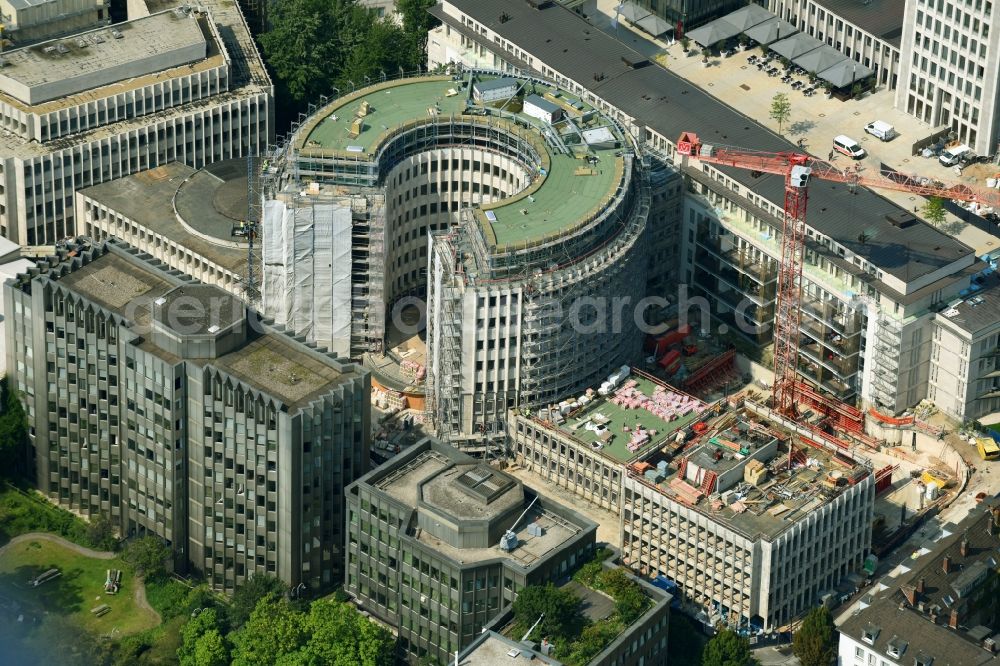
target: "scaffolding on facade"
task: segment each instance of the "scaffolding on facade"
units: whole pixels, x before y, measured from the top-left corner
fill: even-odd
[[[882,311],[878,316],[875,335],[873,340],[869,341],[874,361],[871,377],[874,401],[880,406],[894,410],[896,406],[896,394],[899,363],[899,353],[901,341],[901,330],[899,322],[891,318]]]

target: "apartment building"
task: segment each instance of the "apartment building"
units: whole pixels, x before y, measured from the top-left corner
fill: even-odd
[[[866,2],[855,2],[851,0],[767,0],[766,7],[802,32],[818,39],[835,48],[865,67],[874,71],[876,83],[894,90],[898,83],[905,2],[897,0],[870,0]]]
[[[703,140],[767,151],[795,150],[794,146],[674,74],[655,65],[614,38],[590,26],[584,19],[559,5],[448,0],[430,9],[443,23],[429,33],[428,52],[430,66],[451,62],[494,67],[513,73],[539,73],[621,122],[641,142],[642,150],[674,160],[673,169],[685,179],[682,218],[672,220],[680,236],[679,280],[710,301],[713,319],[761,347],[765,363],[773,320],[775,271],[785,189],[780,177],[678,159],[673,150],[681,132],[696,132]],[[969,248],[869,190],[860,189],[848,197],[836,184],[812,181],[804,276],[805,299],[801,330],[801,377],[838,397],[897,413],[927,397],[934,313],[966,291],[984,266]]]
[[[173,162],[76,191],[76,234],[99,241],[115,237],[169,266],[206,284],[216,285],[240,297],[245,296],[245,280],[248,262],[248,246],[243,225],[248,210],[246,191],[247,166],[245,160],[223,160],[197,170],[180,162]]]
[[[976,283],[981,289],[970,292],[956,302],[951,302],[935,316],[931,356],[930,385],[927,397],[942,411],[959,420],[978,419],[1000,411],[1000,312],[1000,282],[994,274],[980,276]]]
[[[49,246],[75,234],[74,192],[86,187],[177,160],[197,169],[213,161],[259,153],[273,132],[272,86],[236,3],[208,1],[195,10],[185,5],[119,24],[4,53],[5,66],[0,71],[0,221],[0,234],[26,246]]]
[[[850,615],[840,626],[838,662],[845,666],[862,666],[903,663],[925,666],[948,664],[955,666],[994,666],[1000,663],[1000,638],[997,634],[996,572],[1000,531],[995,500],[988,500],[959,524],[948,524],[918,550],[916,558],[861,599],[859,611]]]
[[[593,556],[597,524],[525,486],[512,477],[433,439],[424,439],[347,487],[347,581],[345,589],[363,609],[397,629],[402,654],[409,659],[426,658],[444,663],[473,642],[485,626],[509,606],[524,586],[560,581]]]
[[[110,15],[109,6],[102,0],[0,0],[0,12],[4,25],[3,29],[4,37],[20,46],[83,30],[93,28],[110,23]]]
[[[1000,56],[1000,6],[988,0],[907,0],[903,25],[899,85],[896,92],[896,107],[934,126],[950,126],[957,139],[982,155],[996,154],[1000,131],[998,124],[1000,84],[996,75]]]
[[[5,284],[6,352],[12,387],[24,396],[37,488],[54,502],[87,517],[108,516],[124,536],[156,534],[173,546],[176,567],[201,572],[216,589],[230,592],[255,573],[274,575],[293,587],[319,592],[342,578],[344,487],[367,470],[370,429],[368,374],[262,323],[240,300],[214,286],[197,283],[131,247],[114,240],[96,244],[82,238]]]

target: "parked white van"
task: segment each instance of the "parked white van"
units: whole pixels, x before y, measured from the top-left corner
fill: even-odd
[[[962,156],[971,151],[970,147],[966,145],[959,145],[945,149],[939,156],[940,163],[945,166],[952,166],[958,164],[962,157]]]
[[[876,120],[867,124],[864,129],[867,133],[883,141],[888,141],[894,138],[897,134],[893,126],[886,122],[880,120]]]
[[[866,151],[854,140],[844,135],[839,135],[833,139],[833,149],[854,159],[860,159],[866,156]]]

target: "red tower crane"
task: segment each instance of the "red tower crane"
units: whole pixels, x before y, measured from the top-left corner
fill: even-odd
[[[973,202],[1000,208],[1000,191],[961,184],[950,185],[926,179],[917,180],[901,174],[867,174],[859,168],[841,170],[828,162],[797,152],[768,152],[702,143],[695,133],[684,132],[677,142],[677,153],[707,163],[781,175],[785,178],[785,196],[774,333],[774,361],[775,381],[772,388],[774,410],[794,418],[796,410],[797,374],[799,347],[798,339],[801,308],[801,291],[805,227],[809,179],[814,178],[845,183],[852,187],[862,186],[910,192],[926,196]]]

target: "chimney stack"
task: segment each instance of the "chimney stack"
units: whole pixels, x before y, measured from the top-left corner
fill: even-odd
[[[922,577],[918,579],[916,586],[916,593],[920,595],[925,594],[925,579]]]
[[[952,609],[950,614],[949,623],[949,627],[953,629],[957,629],[959,622],[959,613],[957,609]]]
[[[968,540],[964,536],[960,543],[960,553],[963,558],[968,556]]]
[[[951,559],[948,555],[942,558],[942,569],[945,574],[949,574],[951,565]]]
[[[912,607],[916,605],[916,588],[911,585],[904,585],[900,588],[908,604]]]

